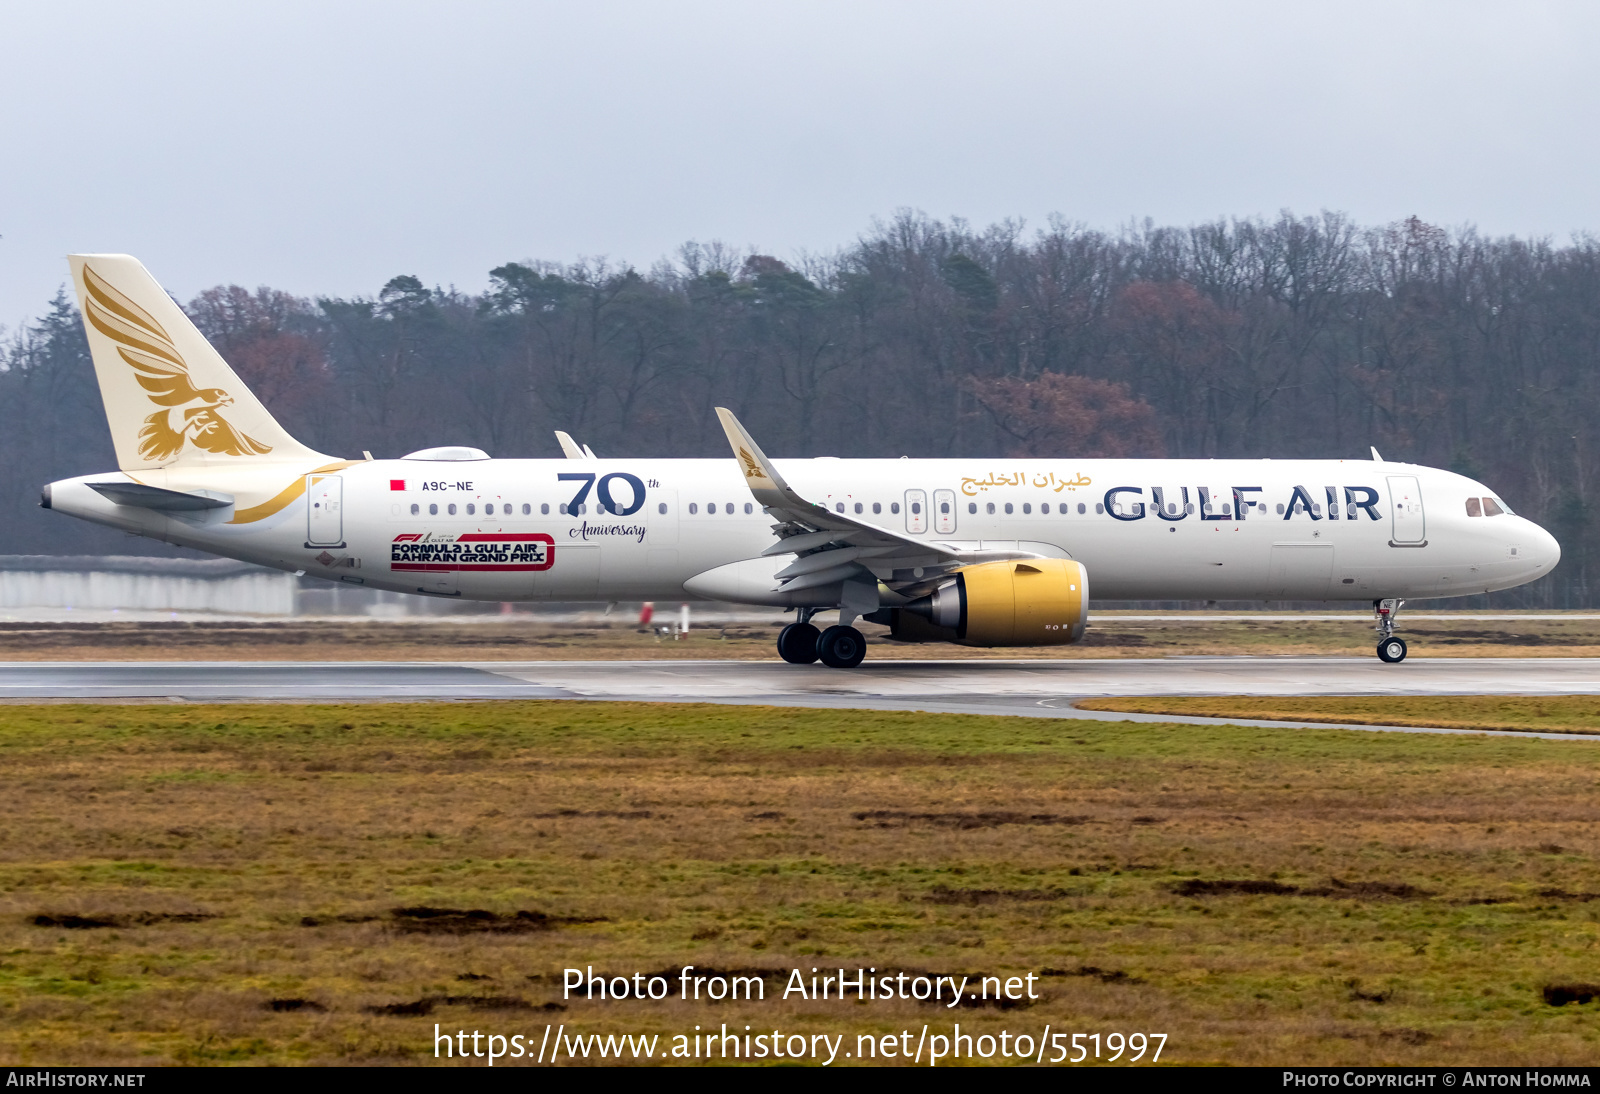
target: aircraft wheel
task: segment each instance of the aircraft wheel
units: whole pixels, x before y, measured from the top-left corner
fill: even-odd
[[[792,623],[782,629],[777,640],[777,648],[781,658],[790,664],[811,664],[819,658],[818,647],[820,633],[816,627],[808,623]]]
[[[853,627],[833,626],[823,631],[817,642],[816,654],[826,666],[837,668],[853,668],[860,664],[865,654],[865,637]]]
[[[1380,660],[1386,663],[1395,664],[1402,662],[1407,654],[1407,646],[1404,640],[1396,637],[1389,637],[1380,642],[1377,647],[1377,654]]]

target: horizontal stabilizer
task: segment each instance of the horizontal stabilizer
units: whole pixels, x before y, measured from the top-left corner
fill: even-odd
[[[234,504],[234,496],[212,491],[182,492],[131,482],[106,482],[85,484],[115,504],[165,511],[196,511],[223,508]]]

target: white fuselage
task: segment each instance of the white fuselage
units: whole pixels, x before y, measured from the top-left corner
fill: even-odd
[[[1521,516],[1469,516],[1468,499],[1491,498],[1492,491],[1456,473],[1410,465],[1367,461],[956,459],[821,459],[774,461],[792,487],[810,501],[910,537],[976,549],[1013,550],[1074,559],[1086,567],[1095,599],[1371,600],[1466,595],[1516,586],[1548,573],[1560,556],[1551,535]],[[726,459],[362,461],[316,475],[254,463],[249,473],[255,492],[276,473],[284,486],[271,504],[172,513],[111,502],[85,484],[133,480],[119,472],[52,483],[49,505],[71,515],[220,555],[379,589],[486,600],[661,600],[702,596],[786,605],[764,576],[792,559],[763,560],[742,584],[695,582],[696,575],[757,557],[776,541],[772,518],[753,502],[737,462]],[[137,474],[138,482],[176,490],[230,493],[230,467]],[[827,604],[836,591],[817,589],[805,603]]]

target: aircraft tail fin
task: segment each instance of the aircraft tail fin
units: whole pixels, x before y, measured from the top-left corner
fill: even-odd
[[[200,463],[224,464],[244,460],[302,461],[328,459],[302,445],[285,431],[138,260],[126,255],[72,255],[69,261],[120,469],[134,471]]]

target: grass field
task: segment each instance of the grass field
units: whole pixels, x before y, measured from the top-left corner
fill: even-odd
[[[1599,755],[1584,742],[704,706],[532,702],[337,706],[10,706],[0,709],[0,1058],[19,1064],[432,1062],[433,1027],[539,1035],[548,1021],[584,1032],[689,1033],[695,1025],[857,1036],[961,1021],[965,1031],[1166,1032],[1162,1062],[1592,1064],[1600,1058],[1599,1004],[1574,1002],[1600,974],[1600,879],[1596,873]],[[750,970],[803,968],[1040,976],[1041,999],[1009,1010],[899,1002],[603,1003],[561,999],[561,969],[592,965],[614,975],[684,966]]]
[[[1260,697],[1244,696],[1107,698],[1080,701],[1076,705],[1082,709],[1190,716],[1451,728],[1600,734],[1600,696],[1576,695],[1568,696],[1378,696]]]
[[[250,660],[774,659],[777,630],[790,618],[693,628],[679,640],[636,627],[626,611],[607,617],[596,611],[589,620],[556,622],[528,613],[447,621],[420,619],[398,621],[294,619],[290,620],[81,623],[0,621],[0,660],[156,660],[174,658]],[[1297,613],[1262,613],[1250,619],[1229,619],[1202,612],[1174,613],[1178,618],[1139,619],[1115,613],[1095,612],[1084,641],[1070,647],[982,649],[940,644],[908,644],[889,641],[885,627],[862,623],[874,659],[1061,657],[1074,659],[1190,655],[1315,655],[1372,656],[1376,641],[1369,615],[1357,612],[1342,620],[1308,619]],[[1513,620],[1480,620],[1447,616],[1407,619],[1402,631],[1414,656],[1600,656],[1600,620],[1551,613]]]

